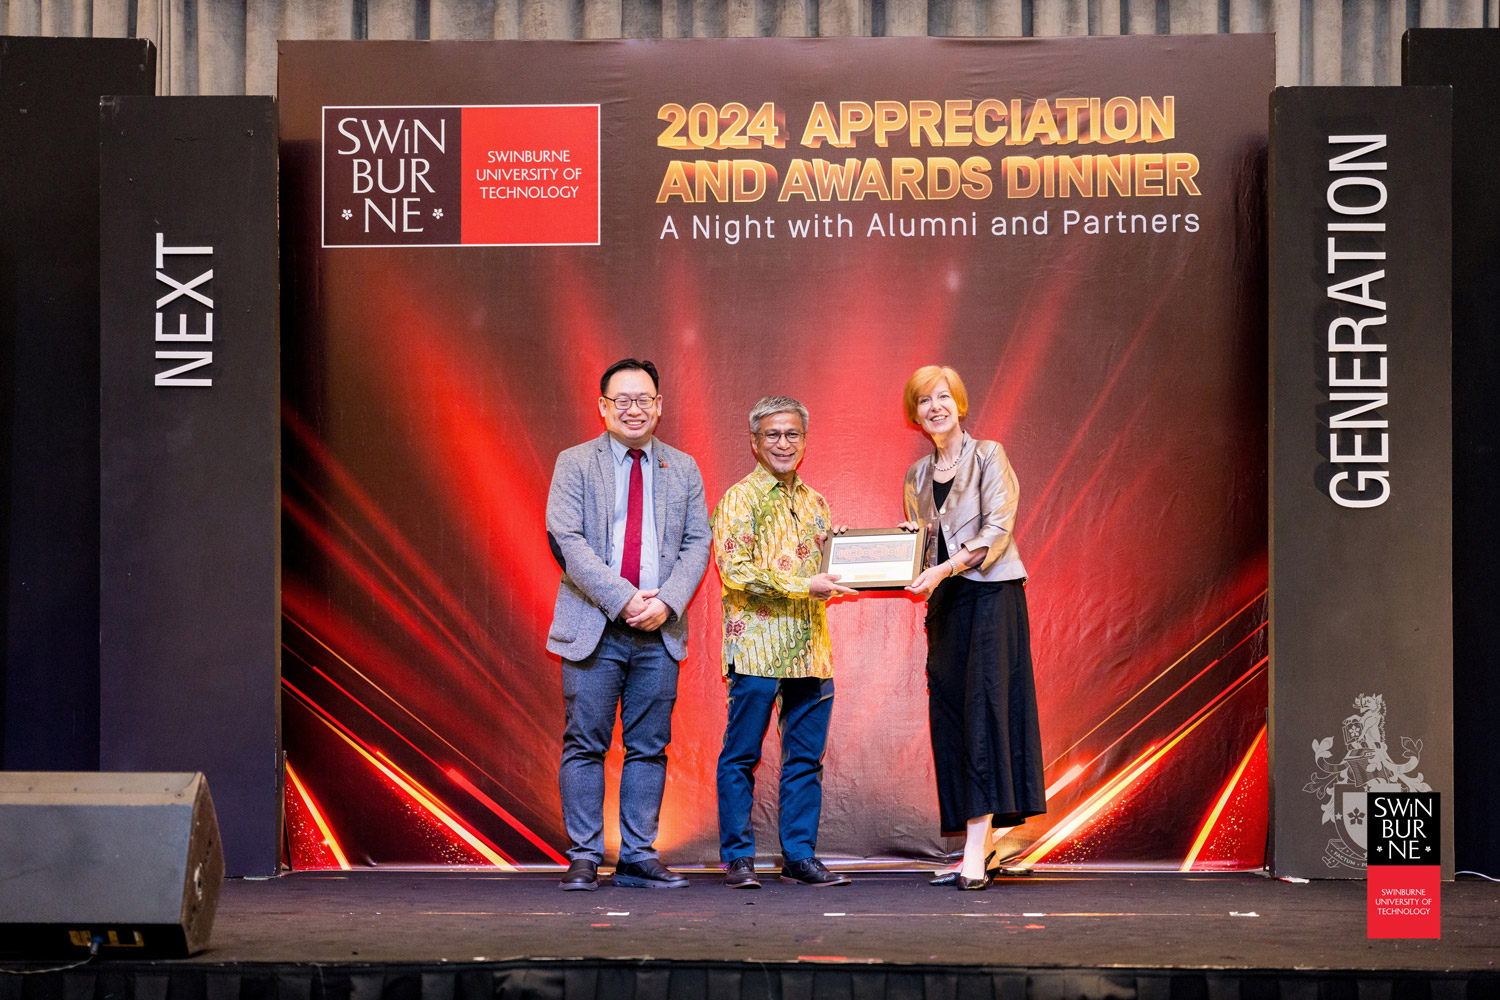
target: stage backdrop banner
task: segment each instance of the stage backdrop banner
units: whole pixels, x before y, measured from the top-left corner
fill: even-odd
[[[557,453],[600,434],[598,376],[617,358],[648,357],[662,370],[660,438],[697,459],[710,507],[752,467],[746,414],[764,394],[794,395],[812,411],[803,475],[849,526],[887,527],[901,520],[902,474],[931,444],[902,417],[901,387],[920,364],[953,364],[969,384],[969,431],[1004,444],[1022,485],[1014,538],[1027,568],[1049,812],[1004,835],[1002,853],[1028,863],[1207,869],[1260,867],[1266,827],[1266,320],[1262,195],[1273,41],[1267,36],[1081,39],[786,39],[489,43],[283,42],[280,68],[287,349],[284,356],[284,711],[289,757],[288,808],[293,864],[560,864],[565,850],[557,786],[563,713],[559,660],[544,650],[560,573],[543,530],[545,497]],[[927,719],[923,604],[899,592],[838,601],[830,609],[837,683],[818,850],[829,859],[939,858],[957,845],[940,837]],[[712,568],[691,605],[658,845],[668,863],[718,864],[714,771],[725,722],[719,582]],[[775,857],[776,734],[757,776],[759,854]],[[606,816],[613,846],[618,756],[612,754]]]
[[[1272,473],[1271,595],[1272,869],[1279,876],[1365,878],[1372,792],[1440,792],[1443,877],[1452,878],[1453,679],[1449,269],[1451,93],[1447,88],[1278,88],[1272,99],[1271,213]]]
[[[1500,772],[1500,743],[1492,738],[1494,708],[1500,700],[1500,636],[1492,626],[1493,610],[1500,605],[1500,526],[1493,513],[1500,486],[1500,421],[1492,403],[1500,391],[1500,286],[1491,271],[1500,249],[1500,187],[1494,182],[1494,164],[1500,161],[1500,30],[1416,29],[1404,35],[1403,84],[1452,86],[1455,129],[1452,147],[1452,345],[1453,471],[1452,494],[1453,544],[1454,858],[1457,868],[1489,872],[1500,870],[1500,799],[1495,790],[1495,775]]]
[[[100,658],[101,766],[108,771],[204,771],[212,788],[228,875],[274,875],[280,855],[279,337],[275,106],[268,97],[136,97],[106,99],[99,110],[101,383]]]

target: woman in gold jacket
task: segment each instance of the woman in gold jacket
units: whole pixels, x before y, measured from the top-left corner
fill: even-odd
[[[960,427],[969,405],[964,384],[952,367],[926,366],[914,373],[904,389],[906,417],[932,439],[934,450],[909,468],[904,487],[905,529],[928,528],[925,567],[908,589],[927,598],[929,718],[943,834],[965,834],[965,849],[955,884],[961,889],[985,889],[990,883],[985,861],[992,827],[1013,826],[1046,810],[1041,750],[1024,586],[1027,575],[1012,534],[1020,487],[1003,448],[995,441],[977,441]]]

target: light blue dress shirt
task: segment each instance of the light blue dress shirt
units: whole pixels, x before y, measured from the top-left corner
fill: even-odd
[[[645,455],[641,461],[643,491],[642,502],[640,570],[639,590],[658,589],[659,563],[658,537],[654,519],[653,466],[654,437],[641,448]],[[611,435],[610,445],[615,467],[615,498],[610,567],[616,574],[621,572],[628,511],[629,482],[632,463],[626,446]]]

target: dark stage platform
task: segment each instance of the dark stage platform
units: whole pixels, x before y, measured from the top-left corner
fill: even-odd
[[[1468,879],[1443,886],[1443,936],[1439,941],[1365,939],[1364,882],[1287,883],[1253,875],[1036,873],[975,894],[928,886],[921,872],[859,873],[850,887],[811,889],[769,881],[761,891],[727,891],[713,874],[696,875],[687,890],[618,889],[605,885],[593,893],[562,893],[546,874],[357,872],[226,883],[210,950],[187,962],[135,963],[104,959],[70,973],[0,977],[0,1000],[332,1000],[453,1000],[457,997],[639,998],[738,997],[987,997],[1225,997],[1500,997],[1500,885]]]

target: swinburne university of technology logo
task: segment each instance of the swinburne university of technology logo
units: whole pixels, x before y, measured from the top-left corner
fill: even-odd
[[[322,142],[322,246],[329,247],[503,245],[598,245],[600,210],[600,122],[598,105],[324,107]]]
[[[1369,793],[1431,791],[1420,772],[1411,776],[1418,764],[1423,741],[1402,737],[1401,744],[1406,756],[1399,764],[1389,756],[1385,738],[1385,705],[1383,695],[1361,695],[1354,701],[1354,713],[1343,720],[1344,757],[1334,762],[1332,748],[1333,736],[1311,742],[1318,770],[1303,790],[1322,799],[1322,823],[1333,824],[1335,835],[1328,842],[1323,859],[1326,867],[1366,868],[1370,818]]]

